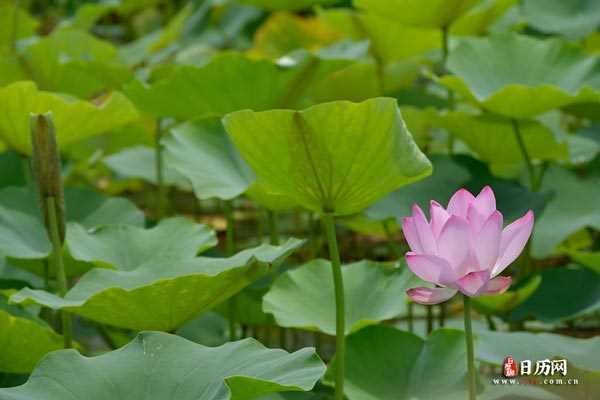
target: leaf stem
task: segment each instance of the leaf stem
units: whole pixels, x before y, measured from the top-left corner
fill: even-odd
[[[15,4],[14,7],[15,7],[13,15],[13,24],[11,36],[11,47],[16,55],[17,49],[18,27],[19,22],[20,0],[15,0]]]
[[[415,332],[414,331],[414,322],[413,324],[414,318],[414,304],[413,302],[409,300],[407,306],[407,313],[408,331],[411,333]]]
[[[57,205],[54,197],[47,197],[45,204],[48,216],[49,230],[52,247],[52,257],[59,288],[59,295],[64,298],[68,289],[68,285],[62,253],[62,244],[59,231],[59,227],[57,215]],[[62,330],[64,341],[64,348],[72,348],[72,322],[70,314],[63,309],[61,312]]]
[[[442,35],[442,54],[441,67],[440,69],[442,73],[447,73],[447,62],[449,55],[449,27],[444,25],[441,29]],[[454,151],[455,136],[452,132],[448,131],[448,154],[452,155]],[[449,110],[454,110],[454,93],[451,88],[447,88],[447,101]]]
[[[163,154],[161,142],[162,136],[162,130],[161,126],[162,120],[160,117],[156,122],[155,141],[155,169],[157,189],[156,198],[156,216],[159,221],[164,215],[166,204],[166,190],[164,182],[164,175]]]
[[[387,238],[389,250],[391,254],[395,259],[400,259],[402,251],[396,244],[392,230],[390,225],[391,219],[381,221]]]
[[[225,252],[227,257],[231,257],[235,251],[235,233],[234,228],[235,221],[232,200],[224,200],[222,203],[223,210],[226,220]],[[236,309],[236,302],[235,295],[228,300],[229,340],[233,341],[237,340],[237,334],[236,317],[235,313]]]
[[[476,400],[476,374],[474,358],[474,351],[472,330],[471,317],[471,304],[469,296],[463,296],[464,310],[464,324],[466,344],[467,354],[468,381],[469,393],[469,400]]]
[[[277,224],[277,217],[275,212],[271,210],[267,210],[267,214],[269,231],[270,244],[276,246],[278,246],[280,243]]]
[[[329,254],[331,262],[335,292],[336,310],[336,364],[335,395],[335,400],[343,400],[344,396],[345,342],[345,306],[343,276],[342,277],[340,254],[339,254],[334,217],[332,213],[325,213],[322,217],[328,242]]]
[[[516,139],[522,155],[527,167],[530,180],[530,187],[533,192],[535,192],[539,189],[535,173],[535,169],[530,156],[527,150],[520,128],[519,121],[516,119],[511,119],[514,134]]]

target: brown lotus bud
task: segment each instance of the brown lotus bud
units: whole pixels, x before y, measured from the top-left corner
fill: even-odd
[[[49,225],[48,212],[46,204],[48,197],[54,197],[56,208],[56,214],[61,242],[64,242],[65,231],[64,193],[61,175],[61,162],[56,139],[56,135],[52,118],[52,112],[44,114],[30,114],[30,125],[32,148],[32,155],[31,159],[32,167],[32,171],[36,181],[38,189],[46,227],[49,233]]]

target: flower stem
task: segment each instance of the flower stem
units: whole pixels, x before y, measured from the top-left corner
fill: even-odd
[[[440,69],[442,74],[447,73],[447,62],[449,54],[449,26],[445,26],[441,28],[442,34],[442,54],[441,67]],[[448,131],[448,152],[451,156],[454,151],[455,136],[452,132]],[[453,111],[454,107],[454,93],[451,88],[447,88],[447,95],[448,109]]]
[[[159,118],[156,123],[155,142],[155,169],[157,189],[156,197],[156,216],[158,220],[162,219],[166,205],[166,189],[164,183],[164,170],[162,148],[161,142],[162,134],[161,124],[162,120]]]
[[[57,216],[57,205],[54,197],[47,197],[45,207],[46,205],[47,211],[50,237],[52,245],[52,257],[56,276],[59,286],[59,295],[64,298],[67,292],[68,287],[64,263],[62,255],[62,245],[59,230],[59,226]],[[72,348],[72,323],[70,314],[64,310],[61,311],[62,331],[64,342],[64,348]]]
[[[270,244],[276,246],[278,246],[280,243],[277,225],[277,220],[275,212],[271,210],[267,210],[268,223],[269,231]]]
[[[327,213],[322,216],[328,242],[329,254],[331,262],[335,292],[336,310],[336,368],[335,391],[335,400],[343,400],[344,396],[344,380],[345,358],[345,304],[343,278],[341,268],[341,262],[338,247],[334,217],[331,213]]]
[[[231,257],[235,251],[235,246],[234,223],[235,223],[232,200],[226,200],[222,202],[223,212],[225,216],[226,224],[225,253],[227,257]],[[231,342],[237,340],[237,328],[235,320],[236,302],[235,296],[229,299],[228,302],[229,338]]]
[[[530,156],[527,150],[520,128],[518,120],[512,119],[513,132],[514,132],[517,142],[524,160],[526,164],[530,180],[530,189],[534,192],[538,191],[539,188],[538,181],[535,174],[535,169]]]
[[[466,342],[468,375],[469,396],[469,400],[476,400],[476,374],[474,358],[474,351],[471,318],[471,307],[470,298],[467,296],[463,296],[464,308],[464,325]]]

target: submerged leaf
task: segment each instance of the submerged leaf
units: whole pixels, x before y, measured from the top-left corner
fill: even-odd
[[[109,395],[113,398],[160,400],[169,398],[181,400],[220,400],[251,399],[263,394],[281,391],[309,391],[324,373],[325,366],[312,349],[304,349],[291,353],[276,349],[267,349],[253,339],[247,339],[212,348],[198,345],[178,336],[156,332],[142,332],[131,342],[122,348],[103,355],[90,358],[84,357],[74,350],[65,350],[52,353],[42,360],[26,383],[14,388],[0,389],[0,398],[8,400],[43,398],[49,400],[60,400],[71,397],[99,400]]]
[[[331,212],[337,215],[346,215],[360,211],[384,195],[402,186],[418,180],[431,173],[431,164],[415,144],[402,119],[394,99],[386,98],[377,98],[360,103],[343,101],[321,104],[301,111],[276,110],[263,112],[241,111],[227,115],[224,119],[224,125],[242,155],[256,173],[258,183],[265,185],[270,191],[290,198],[306,208],[319,213]]]

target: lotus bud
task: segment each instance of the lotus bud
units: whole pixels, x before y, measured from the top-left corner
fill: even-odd
[[[56,135],[52,118],[52,112],[42,114],[30,114],[30,125],[32,149],[32,171],[37,184],[41,205],[44,215],[44,221],[47,230],[50,236],[50,228],[46,203],[47,198],[53,197],[56,205],[56,214],[61,242],[64,242],[65,234],[65,224],[64,193],[61,175],[61,162],[56,139]]]

